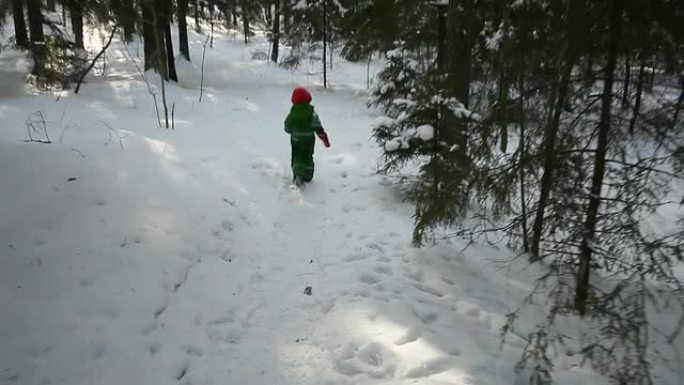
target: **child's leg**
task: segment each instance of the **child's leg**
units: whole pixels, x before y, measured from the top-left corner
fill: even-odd
[[[307,137],[301,138],[294,138],[291,140],[292,152],[292,158],[291,165],[294,179],[299,178],[304,181],[310,181],[313,177],[314,168],[313,155],[313,148],[315,144],[313,136],[311,138]]]

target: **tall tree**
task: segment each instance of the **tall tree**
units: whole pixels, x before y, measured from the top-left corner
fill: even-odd
[[[187,21],[186,19],[188,11],[188,0],[178,0],[177,6],[178,18],[179,49],[181,54],[186,60],[190,61],[190,53],[188,40]]]
[[[43,17],[41,9],[41,0],[27,0],[27,7],[29,23],[30,40],[33,44],[45,41],[44,40],[43,23]]]
[[[22,0],[12,0],[12,8],[14,24],[15,35],[16,41],[17,46],[23,48],[29,48],[29,42],[23,8]]]
[[[144,70],[146,71],[150,69],[158,69],[159,56],[158,49],[157,33],[155,31],[155,19],[154,0],[141,0],[140,4],[142,11],[142,19],[141,21],[143,29],[144,53]]]
[[[279,49],[280,41],[280,19],[281,15],[280,10],[280,0],[274,0],[274,13],[273,18],[272,41],[272,47],[271,60],[276,63],[278,62]]]
[[[83,49],[84,47],[84,38],[83,29],[84,25],[83,20],[83,7],[82,0],[67,0],[67,5],[69,9],[70,18],[72,26],[72,31],[74,35],[75,39],[75,43],[76,47]]]
[[[175,65],[175,59],[174,55],[172,35],[171,30],[171,0],[163,0],[163,17],[161,20],[163,25],[160,27],[163,28],[166,52],[167,57],[166,61],[168,68],[168,75],[169,79],[174,81],[178,81],[178,77]]]
[[[137,18],[135,3],[135,0],[112,0],[112,8],[118,22],[122,26],[124,41],[132,41],[135,32],[135,22]]]
[[[244,44],[248,44],[251,34],[250,21],[251,16],[250,13],[249,0],[241,0],[241,13],[243,20],[243,24]]]
[[[609,37],[607,47],[607,61],[605,70],[600,121],[598,128],[598,138],[594,158],[593,176],[587,208],[587,212],[579,255],[580,262],[577,279],[575,306],[580,315],[585,316],[589,292],[589,282],[593,250],[596,240],[596,229],[598,220],[599,208],[603,196],[602,192],[606,170],[606,159],[608,151],[613,98],[613,87],[615,79],[615,71],[622,32],[622,0],[608,0],[608,29]]]

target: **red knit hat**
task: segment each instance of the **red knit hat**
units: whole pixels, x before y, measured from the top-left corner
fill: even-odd
[[[303,87],[296,87],[293,91],[291,98],[291,102],[294,104],[301,104],[310,103],[312,99],[312,97],[308,90]]]

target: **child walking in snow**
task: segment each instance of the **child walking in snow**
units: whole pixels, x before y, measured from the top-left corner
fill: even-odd
[[[323,128],[319,118],[311,104],[312,97],[308,90],[302,87],[296,87],[292,94],[291,101],[293,105],[288,115],[285,120],[284,127],[285,131],[290,135],[292,152],[291,159],[291,164],[293,175],[293,180],[296,185],[300,186],[313,179],[314,169],[314,164],[313,157],[315,141],[314,133],[321,140],[326,147],[330,148],[330,144],[327,134]]]

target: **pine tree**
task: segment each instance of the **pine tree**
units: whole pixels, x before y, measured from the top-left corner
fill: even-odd
[[[26,28],[26,24],[24,16],[23,5],[21,0],[12,0],[12,7],[14,26],[16,43],[18,47],[24,48],[26,49],[30,47],[29,42],[28,36]]]

